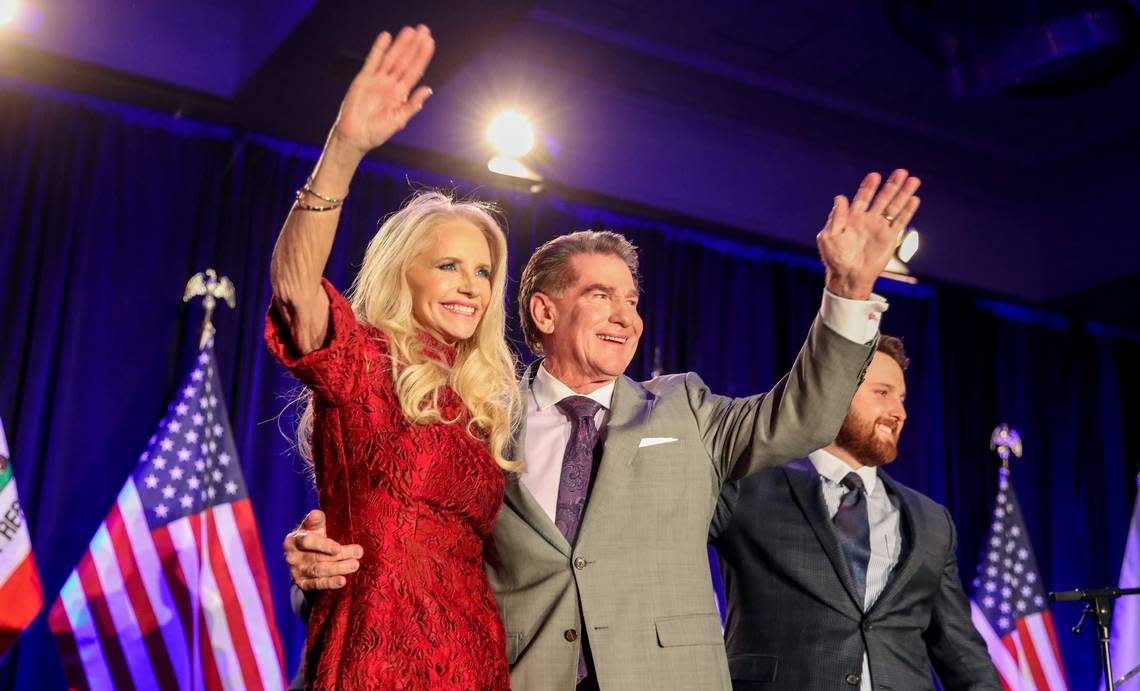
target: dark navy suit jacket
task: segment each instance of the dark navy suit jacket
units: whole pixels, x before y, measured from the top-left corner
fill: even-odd
[[[726,645],[734,690],[851,691],[859,687],[863,653],[867,650],[874,688],[910,691],[933,689],[932,669],[946,691],[1001,690],[1000,682],[984,643],[971,622],[969,602],[963,590],[956,563],[956,533],[948,511],[931,499],[892,480],[881,468],[878,475],[899,506],[904,550],[883,592],[866,613],[856,594],[823,500],[819,476],[809,460],[802,459],[725,486],[710,531],[710,542],[718,550],[727,598]]]

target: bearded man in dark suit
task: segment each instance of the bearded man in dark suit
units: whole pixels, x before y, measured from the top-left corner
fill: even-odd
[[[835,442],[787,465],[763,471],[724,487],[709,534],[720,557],[727,598],[726,646],[734,691],[836,691],[841,689],[914,691],[933,688],[932,670],[946,691],[1001,690],[1000,681],[983,641],[971,623],[970,606],[958,576],[955,527],[946,508],[892,479],[880,467],[896,459],[898,439],[906,419],[904,370],[908,363],[901,340],[883,335]]]

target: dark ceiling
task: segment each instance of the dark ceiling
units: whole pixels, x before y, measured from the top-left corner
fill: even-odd
[[[438,93],[390,151],[402,156],[469,167],[482,165],[477,105],[500,100],[539,108],[539,126],[562,151],[550,166],[550,178],[568,187],[808,247],[832,193],[849,191],[864,169],[908,164],[928,181],[923,235],[930,238],[914,268],[922,275],[1040,302],[1050,302],[1134,279],[1139,269],[1129,196],[1140,190],[1138,92],[1140,88],[1136,7],[1126,1],[1067,0],[998,4],[979,0],[709,0],[699,3],[623,0],[373,3],[315,0],[114,3],[107,0],[59,0],[29,12],[37,18],[0,36],[0,69],[12,75],[316,144],[321,141],[344,89],[378,30],[422,21],[432,28],[439,49],[425,79]],[[1088,236],[1092,229],[1125,250],[1104,258]]]

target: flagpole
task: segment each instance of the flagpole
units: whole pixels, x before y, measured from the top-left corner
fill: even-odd
[[[187,282],[184,290],[183,301],[188,302],[195,297],[203,297],[202,303],[205,312],[199,340],[199,350],[204,349],[216,332],[212,319],[213,312],[219,299],[224,300],[232,310],[236,305],[236,292],[233,284],[228,277],[218,275],[214,268],[209,268],[202,272],[195,273]]]
[[[232,310],[236,304],[236,292],[232,283],[228,277],[218,275],[214,268],[208,268],[203,272],[198,272],[188,279],[184,291],[183,302],[187,303],[196,297],[202,297],[202,304],[204,311],[198,346],[201,353],[211,342],[217,331],[211,319],[219,298],[224,300]],[[199,668],[201,658],[205,653],[200,648],[199,628],[200,624],[199,615],[203,606],[201,595],[205,588],[206,574],[210,568],[209,563],[209,524],[212,514],[204,513],[198,520],[199,539],[198,562],[200,568],[196,576],[198,597],[193,599],[192,605],[194,620],[194,657],[195,669]]]

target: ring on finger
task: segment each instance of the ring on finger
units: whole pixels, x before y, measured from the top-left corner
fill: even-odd
[[[883,217],[889,222],[887,223],[892,223],[896,220],[896,216],[885,213],[884,212]]]

